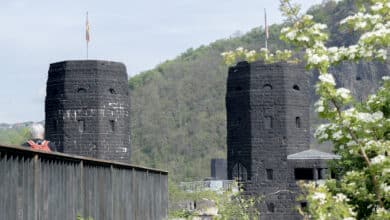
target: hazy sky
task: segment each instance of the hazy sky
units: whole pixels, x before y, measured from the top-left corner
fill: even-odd
[[[91,38],[89,53],[90,59],[100,59],[124,62],[130,76],[149,69],[166,60],[173,58],[191,47],[195,48],[203,44],[207,44],[221,38],[226,38],[237,31],[246,32],[253,28],[264,24],[264,18],[263,9],[267,8],[268,20],[270,24],[280,23],[282,19],[278,10],[278,0],[145,0],[139,1],[123,0],[119,1],[77,0],[56,1],[52,0],[0,0],[0,115],[0,122],[11,123],[30,121],[39,121],[44,119],[44,101],[48,67],[50,63],[70,59],[84,59],[86,55],[85,36],[85,13],[89,11]],[[304,10],[315,4],[321,3],[323,0],[294,0],[302,5]]]

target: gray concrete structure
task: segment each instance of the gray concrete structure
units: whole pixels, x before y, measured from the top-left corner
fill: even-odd
[[[51,64],[48,75],[45,106],[45,116],[46,138],[55,143],[60,152],[111,160],[126,162],[130,162],[130,104],[128,84],[128,78],[125,65],[121,63],[107,61],[89,60],[79,60],[77,61],[65,61]]]
[[[212,159],[211,160],[211,177],[216,180],[226,180],[227,178],[227,161],[226,159],[218,158],[214,158]]]
[[[320,152],[320,157],[314,152],[308,151],[310,142],[309,105],[309,78],[304,69],[303,65],[284,63],[265,64],[261,61],[252,63],[242,62],[229,69],[227,85],[226,104],[227,112],[228,178],[240,180],[248,193],[264,196],[264,200],[260,205],[261,219],[301,219],[295,209],[297,205],[296,196],[299,191],[295,181],[299,179],[315,180],[315,170],[323,173],[327,167],[326,163],[329,159]],[[302,158],[305,154],[308,158]]]

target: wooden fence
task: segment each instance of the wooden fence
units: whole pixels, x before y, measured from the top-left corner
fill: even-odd
[[[0,219],[15,220],[75,220],[78,215],[86,219],[90,217],[94,220],[158,220],[167,218],[168,198],[167,186],[168,172],[128,164],[57,153],[45,153],[21,147],[0,146]]]

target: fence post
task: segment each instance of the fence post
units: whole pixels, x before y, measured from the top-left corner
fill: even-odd
[[[39,203],[40,205],[39,192],[40,181],[39,174],[40,176],[39,168],[40,170],[39,163],[39,158],[38,154],[35,154],[33,158],[34,170],[33,174],[34,178],[34,202],[33,207],[34,205],[34,218],[35,220],[39,220]]]
[[[80,195],[80,205],[79,209],[81,213],[79,213],[82,217],[86,217],[85,214],[86,214],[85,207],[85,203],[84,196],[85,198],[84,185],[84,171],[83,160],[81,160],[80,163]]]
[[[115,187],[114,180],[115,182],[114,177],[115,177],[114,174],[114,168],[112,164],[110,166],[110,170],[111,186],[111,219],[114,219],[114,190]]]

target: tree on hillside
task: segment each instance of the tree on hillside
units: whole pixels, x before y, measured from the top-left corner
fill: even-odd
[[[383,77],[382,85],[376,93],[369,96],[366,100],[359,102],[354,99],[348,89],[340,87],[336,89],[336,83],[333,75],[329,72],[329,68],[345,61],[376,60],[386,61],[388,48],[390,44],[390,0],[355,1],[358,12],[345,18],[340,21],[341,26],[351,33],[361,34],[356,43],[348,46],[327,46],[328,38],[327,25],[315,22],[312,15],[300,15],[299,6],[288,0],[281,0],[280,9],[291,25],[282,29],[280,38],[298,49],[305,51],[304,59],[307,69],[316,69],[319,73],[319,79],[316,85],[316,91],[320,98],[315,105],[316,110],[321,118],[326,119],[328,123],[320,125],[315,134],[316,138],[320,141],[329,141],[333,143],[335,153],[340,154],[341,160],[333,162],[339,169],[340,180],[328,180],[324,185],[302,184],[309,206],[304,210],[300,210],[305,218],[322,219],[390,219],[390,76]],[[264,49],[259,52],[239,49],[221,54],[229,64],[240,59],[245,59],[252,61],[261,58],[268,62],[291,59],[291,51],[280,51],[273,54]]]

